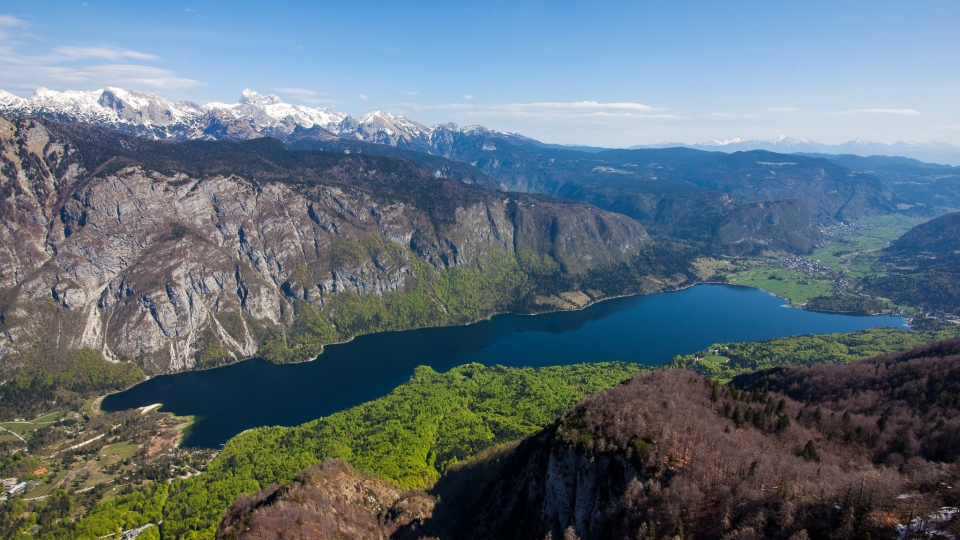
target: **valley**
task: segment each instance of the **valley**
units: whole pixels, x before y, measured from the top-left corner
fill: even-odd
[[[826,311],[844,311],[864,313],[899,313],[912,314],[916,308],[881,297],[874,298],[859,287],[863,278],[885,275],[889,270],[881,261],[881,252],[914,226],[924,223],[926,219],[898,216],[882,216],[824,228],[825,245],[816,248],[808,255],[792,256],[744,257],[701,260],[697,267],[702,278],[709,281],[752,286],[769,291],[788,300],[791,305]],[[845,310],[843,304],[822,310],[809,302],[813,298],[822,305],[835,298],[860,300]]]
[[[960,536],[960,106],[959,2],[548,2],[159,2],[10,0],[0,13],[0,540],[957,540]]]
[[[62,109],[54,92],[36,117],[0,117],[1,212],[9,226],[0,230],[1,418],[0,446],[10,497],[0,508],[0,532],[44,538],[239,538],[292,516],[328,531],[351,525],[324,515],[302,514],[302,500],[321,499],[383,537],[468,537],[465,527],[503,538],[512,530],[600,538],[621,526],[650,539],[656,526],[708,535],[718,508],[726,508],[725,531],[746,530],[782,502],[746,477],[761,469],[786,490],[779,466],[807,475],[790,487],[803,526],[813,531],[816,514],[836,527],[853,519],[874,533],[914,518],[886,494],[835,518],[800,492],[819,485],[807,465],[882,447],[849,478],[880,464],[893,470],[882,489],[917,492],[947,505],[952,496],[914,482],[911,470],[952,482],[951,455],[924,448],[949,446],[950,406],[923,421],[932,428],[890,442],[876,409],[851,411],[860,431],[802,420],[814,407],[776,379],[786,370],[896,362],[894,353],[957,337],[955,256],[960,245],[952,167],[876,157],[782,154],[757,149],[729,154],[682,148],[616,150],[562,147],[480,127],[426,126],[381,112],[356,119],[327,110],[289,107],[274,97],[246,92],[237,107],[151,101],[149,114],[130,114],[148,98],[111,89]],[[658,439],[680,416],[630,436],[609,431],[610,399],[626,410],[657,410],[651,393],[684,388],[683,378],[700,390],[676,397],[687,408],[716,416],[712,427],[690,424],[693,438]],[[726,468],[689,450],[700,435],[722,446],[737,436],[761,448],[776,447],[773,473],[759,458]],[[569,517],[581,510],[565,490],[574,469],[584,469],[620,523]],[[527,492],[548,514],[536,515],[523,503],[502,514],[490,500]],[[720,474],[689,501],[670,489],[692,493],[688,465]],[[746,511],[715,491],[729,477],[751,502]],[[372,506],[351,496],[351,484],[376,492]],[[931,367],[928,384],[952,380],[953,372]],[[175,110],[179,123],[161,124],[157,110]],[[648,453],[657,443],[669,445],[667,461]],[[774,386],[746,394],[755,379]],[[713,501],[694,512],[697,496]]]

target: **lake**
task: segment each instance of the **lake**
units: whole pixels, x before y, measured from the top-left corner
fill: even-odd
[[[159,376],[103,400],[102,410],[115,411],[163,402],[162,410],[179,415],[195,415],[195,422],[183,442],[184,446],[217,447],[245,429],[266,425],[293,426],[380,397],[409,379],[416,365],[428,365],[440,372],[470,362],[511,366],[539,366],[608,361],[625,361],[653,365],[671,360],[676,355],[693,353],[717,342],[756,341],[792,335],[852,331],[879,326],[905,327],[905,319],[893,316],[865,316],[820,313],[785,307],[783,300],[758,289],[725,285],[699,285],[681,291],[608,300],[579,311],[550,313],[532,316],[500,315],[467,326],[432,328],[360,336],[348,343],[328,346],[314,362],[278,366],[257,358],[216,369]]]

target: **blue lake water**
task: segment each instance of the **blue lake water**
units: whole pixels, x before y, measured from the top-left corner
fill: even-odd
[[[587,362],[624,361],[656,365],[720,342],[755,341],[792,335],[851,331],[880,326],[906,327],[904,318],[892,316],[865,316],[820,313],[785,307],[783,300],[758,289],[724,285],[700,285],[680,291],[607,300],[580,311],[543,314],[534,316],[500,315],[468,326],[433,328],[362,336],[344,344],[330,346],[313,362],[279,366],[256,359],[211,370],[159,376],[103,400],[102,408],[108,412],[163,402],[163,410],[179,415],[193,415],[197,418],[183,445],[216,447],[245,429],[267,425],[293,426],[381,396],[408,380],[417,365],[429,365],[439,372],[470,362],[511,366],[544,366]]]

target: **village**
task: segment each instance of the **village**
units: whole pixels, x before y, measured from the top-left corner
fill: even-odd
[[[83,411],[48,411],[32,419],[20,418],[0,423],[0,472],[3,489],[0,504],[10,504],[10,500],[42,501],[57,494],[62,497],[64,493],[74,498],[86,495],[109,498],[127,487],[151,481],[167,481],[199,475],[208,461],[217,454],[211,450],[178,448],[182,433],[189,420],[158,411],[159,405],[115,413],[102,413],[89,405]]]

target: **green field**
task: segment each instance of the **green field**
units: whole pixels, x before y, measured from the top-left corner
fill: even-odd
[[[757,267],[728,275],[728,283],[755,287],[763,289],[788,300],[791,305],[799,305],[812,297],[830,294],[833,289],[833,282],[824,280],[816,280],[804,273],[791,271],[783,269],[773,269],[765,267]]]
[[[0,422],[0,426],[8,430],[23,436],[29,432],[34,430],[51,424],[55,422],[57,418],[57,413],[52,413],[42,417],[43,421],[40,419],[28,422]],[[52,417],[51,421],[47,419]]]
[[[879,251],[885,248],[911,228],[928,220],[921,218],[898,216],[881,216],[862,220],[856,224],[858,228],[849,228],[839,227],[831,228],[825,231],[835,237],[829,245],[816,249],[810,258],[839,271],[843,271],[845,276],[856,278],[882,273],[884,269],[878,262]]]
[[[776,267],[776,258],[736,259],[732,260],[701,259],[697,264],[698,273],[704,280],[714,275],[724,276],[727,283],[760,288],[788,300],[791,305],[797,306],[814,297],[835,295],[838,289],[842,291],[861,278],[885,274],[885,266],[879,262],[880,251],[912,227],[926,219],[897,216],[884,216],[863,220],[853,225],[831,227],[823,231],[832,242],[803,257],[836,271],[834,278],[826,278],[813,272],[797,271]],[[890,309],[908,308],[887,303]]]

